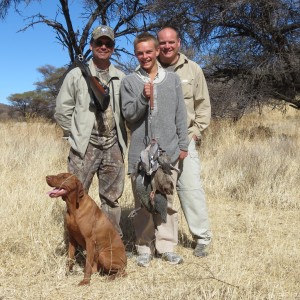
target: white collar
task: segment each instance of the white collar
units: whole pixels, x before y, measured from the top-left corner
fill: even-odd
[[[159,62],[157,62],[158,70],[158,71],[153,81],[153,83],[158,83],[162,82],[166,75],[166,70],[161,66]],[[139,64],[135,70],[135,72],[143,81],[147,83],[150,81],[149,75]]]

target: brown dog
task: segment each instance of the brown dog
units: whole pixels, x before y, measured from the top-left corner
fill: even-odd
[[[91,273],[99,271],[103,274],[107,274],[111,280],[118,276],[124,276],[127,260],[124,245],[119,234],[110,221],[93,200],[87,194],[84,190],[82,184],[76,176],[70,173],[63,173],[56,175],[46,176],[46,180],[49,186],[54,187],[52,191],[48,192],[49,196],[53,198],[60,197],[67,203],[67,210],[65,219],[69,235],[69,246],[68,253],[69,257],[68,264],[68,272],[72,271],[74,260],[76,246],[79,245],[86,250],[86,260],[84,272],[84,278],[78,285],[90,284]]]

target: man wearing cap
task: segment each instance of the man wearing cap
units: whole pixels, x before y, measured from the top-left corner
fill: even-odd
[[[90,49],[93,55],[92,59],[88,61],[88,66],[92,75],[98,78],[101,84],[109,87],[110,95],[110,101],[107,109],[103,110],[96,104],[95,96],[89,90],[87,82],[80,68],[76,67],[67,74],[64,80],[59,93],[56,99],[56,106],[55,119],[62,129],[71,146],[68,158],[68,171],[76,175],[81,181],[86,191],[88,191],[94,176],[97,173],[99,189],[99,195],[101,202],[101,208],[115,225],[121,236],[123,235],[119,224],[121,215],[121,210],[118,200],[121,196],[123,191],[125,178],[124,155],[126,150],[127,138],[125,124],[120,109],[120,99],[119,92],[121,79],[126,75],[110,63],[110,58],[114,50],[114,32],[110,27],[101,25],[93,30],[90,45]]]

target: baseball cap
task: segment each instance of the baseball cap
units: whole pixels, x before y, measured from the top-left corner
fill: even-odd
[[[113,41],[114,41],[114,32],[112,28],[104,25],[102,25],[95,28],[92,33],[92,38],[95,40],[103,36],[105,36],[109,38]]]

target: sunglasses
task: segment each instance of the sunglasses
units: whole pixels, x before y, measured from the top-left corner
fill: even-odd
[[[102,47],[104,45],[108,48],[113,48],[115,44],[114,43],[113,41],[105,41],[107,42],[99,40],[95,40],[94,42],[97,47]]]

